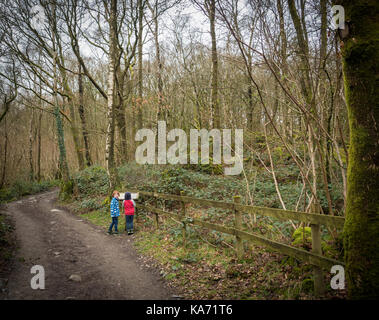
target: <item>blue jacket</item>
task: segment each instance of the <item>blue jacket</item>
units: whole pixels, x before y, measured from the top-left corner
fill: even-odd
[[[116,217],[120,216],[120,213],[118,199],[116,198],[112,198],[110,206],[110,209],[111,217]]]

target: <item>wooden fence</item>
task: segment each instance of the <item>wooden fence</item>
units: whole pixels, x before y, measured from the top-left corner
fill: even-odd
[[[226,202],[196,198],[185,196],[181,191],[181,195],[161,194],[161,193],[133,190],[129,192],[137,192],[141,195],[155,198],[155,207],[147,204],[138,203],[138,207],[145,209],[155,214],[155,225],[158,229],[158,216],[161,215],[171,216],[179,220],[182,224],[183,241],[186,242],[186,225],[190,224],[199,226],[227,234],[234,235],[236,239],[236,252],[239,259],[244,255],[243,240],[246,240],[254,244],[263,246],[273,250],[311,264],[314,266],[314,291],[316,296],[322,295],[325,288],[323,281],[322,269],[330,270],[333,265],[344,265],[344,262],[329,258],[322,255],[321,244],[321,231],[320,226],[324,225],[331,228],[343,228],[345,219],[342,217],[323,215],[315,213],[309,213],[278,209],[269,208],[245,205],[240,204],[240,196],[235,196],[232,202]],[[311,252],[274,241],[259,235],[248,232],[242,230],[242,213],[246,213],[272,217],[282,220],[295,220],[310,224],[312,237],[312,250]],[[234,228],[228,227],[218,224],[211,223],[187,216],[186,211],[185,203],[192,203],[208,207],[223,208],[234,212]],[[165,211],[156,207],[157,199],[172,200],[181,202],[181,210],[180,214]]]

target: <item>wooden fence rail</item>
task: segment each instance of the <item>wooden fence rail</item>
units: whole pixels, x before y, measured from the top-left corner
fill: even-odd
[[[324,225],[330,227],[342,228],[345,220],[343,217],[323,215],[315,213],[309,213],[297,211],[286,210],[246,205],[236,204],[232,202],[225,202],[213,200],[194,198],[192,197],[175,195],[133,190],[132,192],[137,192],[142,195],[154,197],[169,200],[174,200],[182,202],[199,204],[200,205],[218,208],[222,208],[232,210],[236,209],[242,212],[273,217],[282,220],[296,220],[307,223]]]
[[[182,203],[180,214],[165,211],[147,204],[138,204],[138,208],[143,208],[155,214],[155,224],[158,228],[158,215],[166,215],[177,219],[183,224],[183,241],[186,242],[186,225],[190,224],[199,226],[220,232],[236,236],[236,249],[238,258],[242,258],[243,254],[243,245],[242,240],[246,240],[257,245],[261,245],[273,250],[311,264],[314,266],[314,282],[315,294],[318,296],[324,292],[324,286],[322,278],[322,268],[329,271],[332,266],[337,265],[344,265],[344,262],[339,261],[323,256],[321,250],[321,237],[320,226],[323,225],[334,228],[342,228],[345,220],[343,217],[329,216],[313,213],[309,213],[244,205],[240,205],[240,197],[234,197],[234,202],[226,202],[195,198],[182,195],[161,194],[161,193],[133,190],[130,192],[137,192],[141,195],[146,196],[153,197],[155,206],[157,206],[157,199],[174,200]],[[242,213],[247,213],[272,217],[283,220],[295,220],[310,223],[312,235],[312,252],[297,248],[268,239],[262,236],[241,230],[242,228]],[[233,210],[235,218],[234,228],[228,227],[218,224],[211,223],[190,217],[186,215],[185,203],[195,203],[203,206],[220,208]],[[316,208],[312,207],[315,212]]]

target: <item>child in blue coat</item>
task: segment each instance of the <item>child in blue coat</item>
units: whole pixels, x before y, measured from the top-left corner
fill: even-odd
[[[118,218],[120,215],[120,213],[118,199],[120,195],[118,191],[116,189],[112,194],[112,199],[110,205],[110,210],[112,221],[112,222],[110,225],[108,232],[108,234],[112,234],[112,231],[114,225],[115,227],[115,234],[118,234]]]

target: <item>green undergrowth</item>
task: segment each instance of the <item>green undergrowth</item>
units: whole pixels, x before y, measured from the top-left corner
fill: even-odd
[[[181,288],[185,299],[313,299],[313,275],[311,266],[280,254],[266,250],[258,246],[253,246],[244,241],[245,256],[240,260],[236,260],[236,254],[233,248],[234,242],[233,236],[226,237],[217,232],[204,229],[199,227],[187,226],[186,241],[185,246],[183,242],[181,225],[169,218],[162,220],[158,230],[156,230],[150,217],[146,216],[140,224],[134,244],[138,251],[145,255],[152,256],[164,271],[162,275],[175,286]],[[330,285],[326,285],[328,289],[324,298],[342,298],[343,294],[330,289]],[[330,276],[325,272],[325,284],[330,283]]]
[[[43,181],[39,182],[35,181],[34,182],[26,181],[17,181],[11,185],[4,188],[0,189],[0,203],[5,203],[17,200],[23,196],[30,195],[49,190],[50,188],[55,187],[59,185],[59,180],[51,180],[49,181]]]
[[[229,176],[210,174],[200,171],[195,171],[181,165],[139,165],[135,163],[128,163],[116,169],[119,183],[117,189],[121,190],[134,189],[179,195],[181,190],[188,196],[200,198],[224,201],[233,201],[233,196],[240,195],[243,203],[272,208],[281,208],[281,206],[272,177],[262,166],[256,166],[246,169],[246,176]],[[85,200],[99,196],[107,196],[109,183],[106,170],[100,166],[92,166],[74,174],[72,178],[74,198],[78,200]],[[280,191],[284,202],[288,210],[305,210],[299,203],[298,197],[301,193],[302,185],[298,168],[294,164],[286,163],[276,169],[276,173]],[[338,209],[339,202],[342,198],[342,191],[339,186],[332,186],[331,193],[333,203],[336,203],[336,214],[343,214]],[[320,186],[319,196],[324,211],[328,211],[326,199]]]
[[[134,246],[141,255],[151,260],[155,267],[161,270],[161,276],[173,286],[180,290],[180,295],[187,299],[313,299],[312,267],[296,260],[273,252],[268,251],[261,247],[253,246],[244,243],[245,253],[243,259],[237,260],[233,247],[234,243],[234,237],[193,226],[187,226],[185,246],[182,237],[182,225],[168,218],[160,218],[159,229],[155,229],[152,216],[139,209],[135,223]],[[110,216],[101,210],[96,210],[83,212],[77,202],[72,202],[64,204],[78,215],[96,225],[103,227],[105,233],[110,223]],[[122,214],[119,219],[119,235],[115,236],[115,241],[120,237],[128,237],[124,231],[125,220]],[[334,291],[329,288],[324,298],[343,298],[343,294]],[[325,283],[330,283],[330,278],[325,271]]]
[[[187,227],[187,243],[183,243],[181,225],[169,218],[165,218],[159,229],[155,230],[151,213],[138,209],[134,245],[141,254],[154,260],[162,272],[163,277],[181,290],[184,297],[190,299],[313,299],[313,283],[311,266],[280,254],[268,251],[261,247],[253,246],[245,242],[245,256],[241,261],[237,261],[234,249],[235,241],[233,236],[193,226]],[[240,195],[242,203],[251,204],[252,199],[254,205],[276,208],[281,208],[271,175],[257,166],[247,172],[248,185],[244,177],[231,177],[206,173],[179,166],[153,166],[130,163],[117,169],[118,178],[120,185],[116,188],[121,192],[133,189],[178,195],[182,191],[189,196],[200,198],[232,202],[235,195]],[[102,226],[106,232],[110,222],[107,173],[103,167],[93,166],[73,175],[73,197],[63,203],[82,217],[97,225]],[[298,225],[296,231],[290,221],[281,221],[265,217],[244,214],[243,219],[243,229],[282,243],[295,246],[310,251],[311,247],[308,225],[304,228]],[[277,174],[283,199],[288,209],[295,210],[302,187],[297,168],[287,163],[282,167],[278,167]],[[234,222],[233,212],[217,208],[201,207],[189,203],[186,208],[187,216],[231,227]],[[333,238],[329,230],[322,228],[322,249],[324,255],[342,261],[343,252],[339,233],[335,231]],[[155,205],[167,211],[178,212],[181,208],[179,202],[164,200],[155,201],[147,197],[140,197],[139,203]],[[324,298],[343,298],[345,293],[333,291],[329,288]],[[122,214],[119,220],[119,232],[124,230],[125,220]],[[330,273],[325,271],[325,284],[330,283]],[[333,191],[336,198],[340,196],[339,189]],[[119,237],[128,236],[121,232]]]
[[[14,229],[10,221],[6,215],[0,212],[0,255],[1,259],[0,260],[1,262],[7,260],[10,256],[11,253],[6,249],[10,247],[10,241],[9,236],[10,234]]]
[[[11,270],[11,262],[15,249],[16,245],[15,238],[13,231],[14,231],[14,227],[9,217],[4,214],[0,211],[0,279],[8,277],[9,273]],[[0,290],[2,290],[2,284],[0,284]],[[0,291],[0,298],[2,294]]]

